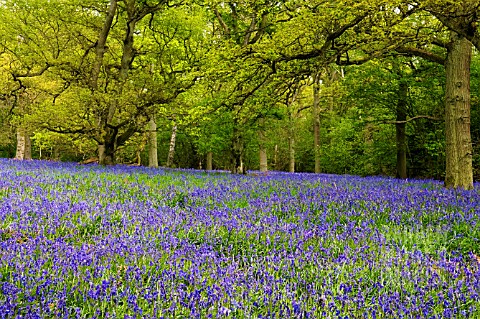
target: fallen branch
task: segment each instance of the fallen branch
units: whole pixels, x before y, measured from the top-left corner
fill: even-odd
[[[98,163],[98,158],[94,157],[92,158],[90,158],[83,161],[78,164],[82,165],[86,165],[94,163]]]

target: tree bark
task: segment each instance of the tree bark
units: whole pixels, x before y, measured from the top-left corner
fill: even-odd
[[[289,139],[289,172],[293,173],[294,171],[295,173],[295,141],[293,136],[290,136]]]
[[[52,155],[52,159],[55,161],[60,161],[61,159],[60,147],[58,146],[54,146],[53,149]]]
[[[314,129],[313,127],[314,133],[314,145],[315,167],[315,173],[321,173],[320,154],[320,112],[319,108],[320,104],[320,75],[318,72],[315,76],[313,87],[313,113]]]
[[[173,123],[172,131],[171,136],[169,150],[166,166],[168,167],[172,167],[174,159],[175,149],[176,139],[177,131],[177,127],[176,123]]]
[[[450,188],[473,189],[472,146],[470,131],[470,69],[472,50],[472,44],[466,39],[451,31],[450,43],[447,48],[447,57],[445,65],[446,71],[445,121],[446,121],[445,131],[446,137],[446,164],[445,187]]]
[[[103,65],[104,56],[107,49],[106,43],[113,23],[113,20],[117,12],[117,0],[110,0],[110,1],[106,17],[97,39],[95,47],[95,58],[91,72],[90,87],[92,93],[97,91],[99,86],[98,81],[102,65]],[[110,165],[115,163],[113,144],[108,141],[112,141],[111,130],[107,126],[108,121],[105,117],[105,112],[99,110],[97,113],[97,136],[96,140],[98,141],[97,147],[99,163],[102,165]]]
[[[19,160],[24,160],[25,154],[25,129],[20,127],[18,127],[17,130],[17,141],[16,156],[15,158]]]
[[[396,177],[402,179],[407,179],[407,151],[406,130],[407,108],[408,87],[407,82],[401,81],[399,86],[397,106],[396,109],[396,150],[397,148],[396,167],[397,171],[396,173]]]
[[[206,170],[213,170],[213,151],[212,153],[211,151],[207,153],[206,168]]]
[[[93,91],[96,91],[98,87],[98,80],[101,68],[106,50],[106,44],[108,36],[110,32],[117,9],[117,0],[110,0],[110,2],[105,21],[101,31],[100,31],[95,47],[95,59],[91,73],[90,86]]]
[[[27,160],[31,160],[32,158],[32,151],[31,140],[30,136],[28,132],[28,130],[26,130],[25,139],[25,146],[24,159]]]
[[[244,145],[242,135],[238,125],[240,125],[236,120],[233,127],[233,136],[232,143],[233,141],[232,150],[232,173],[237,174],[243,174],[245,173],[243,163],[243,153]]]
[[[105,163],[105,145],[100,143],[97,145],[98,159],[100,164]]]
[[[15,158],[19,160],[30,160],[32,159],[31,154],[31,142],[30,137],[27,130],[23,127],[18,127],[17,130],[17,143],[16,156]]]
[[[295,111],[293,110],[293,106],[300,91],[300,87],[296,87],[289,97],[286,102],[288,111],[289,123],[289,127],[287,128],[288,136],[288,142],[289,164],[289,172],[295,172]],[[298,110],[297,113],[298,115]]]
[[[260,121],[260,126],[258,131],[259,145],[259,161],[260,171],[263,172],[267,172],[268,170],[268,163],[266,145],[266,137],[264,125],[264,120],[263,117]]]
[[[273,165],[275,170],[278,170],[278,145],[276,144],[274,148],[274,161]]]
[[[98,144],[98,153],[99,163],[102,165],[114,165],[115,163],[115,157],[114,152],[115,154],[116,147],[114,147],[113,143],[106,143],[104,144]]]
[[[260,147],[259,151],[260,169],[261,172],[267,172],[268,170],[268,163],[266,147],[263,143]]]
[[[149,167],[157,168],[158,166],[158,161],[157,140],[157,128],[155,120],[153,116],[150,119],[148,126],[148,132],[149,154],[148,152],[149,160]]]
[[[134,40],[135,26],[144,17],[152,11],[144,10],[136,6],[136,1],[123,1],[127,14],[127,18],[124,40],[122,44],[122,53],[118,75],[113,90],[114,98],[105,104],[103,102],[97,101],[101,108],[96,111],[96,136],[95,138],[98,143],[99,163],[103,165],[111,165],[115,164],[115,159],[114,155],[118,147],[124,144],[137,130],[137,125],[136,121],[125,121],[120,125],[111,125],[120,105],[119,101],[133,61],[135,57]],[[99,80],[101,68],[104,63],[104,56],[107,49],[107,40],[112,27],[114,18],[117,14],[118,0],[110,0],[106,17],[103,25],[98,35],[95,48],[95,58],[92,69],[90,81],[90,88],[93,94],[100,89]]]

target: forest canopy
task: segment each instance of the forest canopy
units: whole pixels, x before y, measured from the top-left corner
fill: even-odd
[[[480,59],[479,2],[475,1],[427,0],[423,1],[362,1],[286,0],[282,1],[154,0],[5,0],[0,2],[0,122],[0,157],[33,158],[83,162],[96,161],[105,165],[118,163],[189,168],[224,169],[240,174],[250,170],[276,170],[365,175],[389,175],[404,179],[412,177],[444,179],[446,187],[472,189],[474,180],[480,178]]]

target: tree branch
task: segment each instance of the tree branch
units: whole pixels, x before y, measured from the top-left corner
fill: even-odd
[[[229,28],[221,16],[217,8],[214,8],[214,12],[222,28],[223,29],[226,36],[228,39],[230,36],[231,32]]]
[[[342,36],[348,29],[352,28],[360,23],[364,18],[368,16],[368,12],[356,17],[353,21],[344,25],[334,32],[329,34],[326,38],[324,44],[321,48],[313,50],[309,52],[288,56],[284,55],[278,60],[282,61],[303,60],[306,60],[324,55],[331,46],[333,41],[338,38]]]
[[[410,56],[415,56],[423,58],[429,61],[443,65],[445,64],[445,58],[431,52],[421,49],[413,47],[405,47],[401,46],[396,48],[396,52],[406,54]]]
[[[19,78],[33,77],[40,76],[52,66],[48,63],[45,63],[45,66],[43,67],[39,70],[33,73],[31,69],[29,69],[24,73],[18,73],[12,72],[12,77],[13,75],[14,80],[16,80]]]
[[[424,115],[418,115],[403,121],[382,121],[382,123],[387,124],[404,124],[415,120],[422,119],[422,118],[437,121],[442,121],[442,119],[440,118]]]

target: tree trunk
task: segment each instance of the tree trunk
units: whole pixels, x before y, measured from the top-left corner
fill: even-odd
[[[32,152],[31,139],[29,133],[28,135],[28,131],[26,131],[25,138],[25,148],[24,159],[27,160],[31,160],[32,158]]]
[[[117,0],[110,0],[106,18],[98,36],[95,46],[95,58],[91,72],[90,84],[90,88],[93,92],[97,91],[99,86],[98,81],[107,47],[106,43],[117,11]],[[97,110],[97,122],[98,160],[100,165],[109,165],[114,163],[114,151],[112,148],[112,144],[108,142],[111,141],[111,134],[106,131],[110,130],[106,127],[107,121],[104,117],[104,112]]]
[[[169,152],[168,154],[166,166],[170,168],[173,164],[175,151],[176,138],[177,132],[177,127],[176,123],[173,123],[172,132],[170,141]]]
[[[327,76],[328,74],[327,81],[327,85],[331,88],[339,79],[339,75],[341,75],[336,69],[332,68],[328,68],[327,71]],[[329,106],[330,113],[331,112],[333,112],[335,108],[335,94],[331,91],[328,96]]]
[[[147,13],[138,14],[135,6],[135,2],[128,2],[124,1],[125,8],[128,16],[127,26],[122,48],[122,53],[118,81],[113,87],[114,98],[110,100],[107,104],[97,101],[101,107],[96,111],[97,128],[96,137],[98,144],[99,163],[102,165],[111,165],[115,164],[115,153],[118,146],[122,145],[135,133],[137,128],[134,122],[126,122],[120,126],[115,126],[111,125],[120,104],[119,100],[132,63],[135,56],[133,47],[134,43],[134,35],[136,23],[141,20]],[[92,92],[98,91],[100,86],[99,81],[105,53],[108,48],[107,43],[108,37],[112,27],[114,18],[117,14],[118,0],[110,0],[107,13],[103,26],[98,35],[95,47],[95,56],[89,84]],[[119,131],[121,127],[122,131]]]
[[[288,112],[289,123],[289,127],[287,128],[288,136],[288,142],[289,164],[289,172],[295,172],[295,128],[295,115],[298,115],[298,111],[294,111],[293,106],[300,91],[300,87],[297,86],[291,93],[290,97],[288,98],[286,103]]]
[[[241,152],[237,147],[233,152],[233,163],[234,167],[233,168],[232,173],[237,174],[243,174],[245,173],[243,167],[242,156]]]
[[[98,36],[97,41],[95,45],[95,53],[96,55],[91,74],[90,85],[93,90],[96,90],[98,86],[98,79],[106,50],[106,42],[113,23],[113,20],[116,14],[117,6],[117,0],[110,0],[109,8],[108,9],[106,19],[102,28]]]
[[[278,170],[278,145],[276,144],[274,148],[274,163],[273,165],[275,170]]]
[[[268,171],[268,167],[267,152],[265,146],[266,145],[261,145],[260,148],[259,153],[260,167],[260,171],[262,172],[266,172]]]
[[[313,105],[314,137],[314,145],[315,167],[315,173],[321,173],[320,156],[320,112],[319,108],[320,102],[320,75],[318,72],[315,76],[313,88]]]
[[[19,160],[24,160],[25,156],[25,129],[20,127],[18,127],[17,130],[17,143],[16,156],[15,158]]]
[[[148,154],[149,160],[149,167],[157,168],[158,166],[158,161],[157,140],[157,128],[155,120],[153,116],[150,119],[148,126],[148,136],[149,150]]]
[[[447,57],[445,65],[446,71],[445,121],[446,147],[446,165],[445,186],[448,188],[454,188],[473,189],[472,146],[470,131],[470,67],[472,51],[472,44],[463,37],[459,37],[456,33],[452,32],[450,41],[447,51]]]
[[[52,158],[55,161],[60,161],[61,159],[61,152],[60,147],[56,145],[56,146],[53,147]]]
[[[289,172],[293,173],[294,171],[295,173],[295,144],[294,146],[295,141],[293,136],[290,136],[289,139]]]
[[[263,117],[260,121],[260,125],[258,133],[259,143],[259,161],[260,171],[263,172],[267,172],[268,170],[267,150],[266,149],[266,138],[264,124],[264,120]]]
[[[142,160],[141,155],[147,145],[148,142],[149,144],[148,137],[149,139],[148,128],[147,130],[142,136],[141,142],[140,143],[137,148],[136,153],[136,165],[141,166],[142,164]]]
[[[32,159],[31,154],[31,142],[29,134],[28,136],[28,131],[23,127],[18,127],[17,130],[17,143],[16,156],[15,158],[19,160],[30,160]]]
[[[114,165],[115,163],[115,158],[114,154],[115,152],[115,148],[113,144],[111,143],[107,143],[105,144],[98,144],[98,152],[99,164],[104,165]]]
[[[243,174],[245,173],[242,159],[243,159],[243,149],[244,147],[242,135],[239,128],[238,129],[239,124],[236,120],[233,127],[232,153],[232,173],[237,174]]]
[[[397,156],[396,167],[397,171],[396,173],[396,177],[402,179],[407,179],[407,154],[406,131],[407,107],[408,88],[407,83],[402,81],[399,87],[398,98],[396,110],[396,140]]]
[[[213,154],[212,152],[208,152],[207,155],[206,166],[206,170],[213,170]]]

